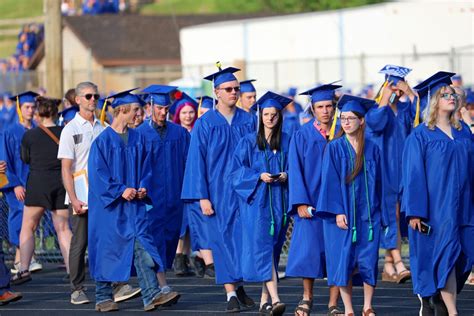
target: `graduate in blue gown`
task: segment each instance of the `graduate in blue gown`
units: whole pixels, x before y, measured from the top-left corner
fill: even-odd
[[[68,108],[67,108],[57,114],[59,115],[58,124],[60,126],[64,126],[72,120],[75,116],[78,111],[79,113],[79,107],[77,106],[72,106]]]
[[[456,293],[461,290],[472,266],[473,241],[472,228],[474,224],[474,175],[474,147],[469,129],[455,118],[456,104],[455,92],[451,85],[450,74],[437,73],[425,82],[429,102],[423,114],[425,122],[416,128],[407,139],[403,154],[403,195],[402,208],[412,229],[409,229],[410,257],[414,293],[422,298],[422,307],[427,305],[427,299],[432,296],[439,297],[439,292],[450,315],[457,314],[456,305]],[[421,226],[427,229],[422,231]]]
[[[401,178],[402,154],[405,140],[411,131],[414,124],[411,109],[411,104],[415,99],[415,95],[404,78],[412,70],[408,68],[394,65],[386,65],[379,72],[385,75],[385,81],[376,99],[378,103],[378,108],[368,112],[365,119],[370,134],[381,150],[382,168],[383,203],[389,214],[389,224],[381,237],[381,247],[386,249],[384,269],[382,273],[382,280],[390,282],[403,283],[410,278],[411,274],[406,268],[401,257],[401,237],[407,237],[407,225],[405,219],[400,217],[400,204],[402,192],[401,187]],[[398,99],[403,96],[407,96],[410,100],[404,103]]]
[[[240,88],[239,84],[233,73],[239,70],[231,66],[204,78],[213,82],[214,90],[218,101],[214,109],[207,112],[197,120],[193,130],[186,167],[182,195],[182,199],[190,201],[200,201],[201,209],[204,215],[208,216],[209,224],[212,228],[212,233],[210,242],[215,264],[216,284],[225,284],[228,299],[227,310],[236,312],[240,310],[239,300],[243,306],[254,306],[254,302],[245,293],[242,287],[237,286],[242,279],[240,259],[241,247],[241,225],[238,210],[239,206],[237,197],[232,190],[230,177],[232,156],[238,141],[246,135],[255,131],[255,117],[236,107]]]
[[[36,107],[35,100],[38,94],[29,91],[12,97],[12,101],[17,102],[19,122],[11,125],[4,131],[0,141],[0,160],[6,161],[7,165],[7,170],[6,174],[9,183],[1,189],[5,197],[9,207],[8,224],[8,230],[9,242],[17,247],[17,252],[15,258],[15,264],[19,265],[20,258],[19,255],[19,237],[21,229],[26,188],[26,183],[29,171],[29,166],[22,161],[20,153],[21,149],[21,141],[26,131],[36,126],[33,120],[34,114]]]
[[[286,213],[288,205],[288,152],[290,137],[282,131],[282,109],[290,103],[290,99],[268,91],[257,102],[254,106],[254,110],[258,112],[259,121],[257,133],[251,133],[242,138],[235,150],[231,178],[234,191],[239,197],[240,211],[240,219],[242,227],[242,238],[241,267],[244,281],[253,282],[263,282],[260,309],[265,311],[272,310],[274,314],[283,313],[285,306],[280,300],[277,289],[277,268],[282,247],[285,240],[288,221]]]
[[[187,154],[190,140],[190,136],[186,129],[176,124],[166,120],[171,101],[169,94],[178,88],[174,86],[153,85],[146,88],[141,92],[146,93],[145,102],[150,103],[152,108],[152,118],[138,127],[137,131],[147,139],[146,148],[151,157],[153,183],[147,192],[153,201],[153,207],[148,213],[150,227],[161,256],[164,261],[166,269],[172,268],[180,233],[183,216],[183,204],[180,198]],[[165,276],[159,277],[161,287],[166,286]]]
[[[319,195],[322,175],[321,173],[323,153],[329,139],[329,133],[335,110],[335,90],[341,87],[340,85],[324,84],[302,93],[310,97],[311,101],[309,112],[313,113],[313,118],[294,133],[290,144],[289,157],[289,203],[288,214],[293,217],[294,221],[286,271],[286,276],[303,278],[303,299],[299,302],[296,312],[300,315],[310,314],[313,303],[313,286],[315,278],[323,279],[326,275],[326,262],[324,246],[323,223],[322,219],[314,215]],[[336,286],[331,286],[328,306],[330,313],[337,309],[337,299],[340,291]]]
[[[329,143],[326,147],[323,160],[321,186],[316,214],[324,219],[324,237],[326,257],[328,284],[340,287],[341,296],[343,300],[346,314],[353,313],[352,300],[352,277],[355,273],[359,274],[364,284],[364,315],[375,315],[371,303],[377,279],[378,269],[378,251],[383,223],[387,222],[381,203],[382,194],[381,175],[381,159],[379,149],[375,143],[365,136],[365,127],[364,114],[375,105],[374,101],[344,94],[338,101],[338,107],[340,111],[341,130],[338,137]]]
[[[255,115],[255,111],[252,108],[256,102],[257,94],[256,89],[252,82],[253,82],[257,81],[254,79],[248,79],[250,80],[241,81],[240,84],[240,100],[239,98],[240,107],[247,112],[254,113]]]
[[[0,124],[1,122],[0,128],[4,130],[8,129],[12,126],[19,122],[18,116],[17,114],[17,110],[14,102],[17,100],[12,100],[12,95],[9,93],[5,93],[1,96],[4,100],[4,103],[2,108],[0,112]]]
[[[157,250],[148,223],[146,203],[154,203],[147,194],[152,182],[151,156],[146,149],[147,139],[134,129],[128,129],[127,125],[134,121],[142,101],[137,95],[130,94],[130,90],[109,97],[113,98],[114,118],[112,125],[107,128],[96,138],[91,147],[87,169],[95,171],[89,174],[88,214],[89,218],[88,236],[89,246],[89,265],[91,276],[96,282],[96,310],[105,311],[119,309],[112,299],[112,282],[128,282],[133,266],[137,273],[145,310],[151,310],[168,302],[177,300],[180,296],[175,292],[165,293],[159,289],[155,272],[164,270],[165,265]]]
[[[297,102],[294,99],[297,93],[297,89],[295,87],[291,87],[288,91],[288,97],[294,101],[290,105],[286,107],[283,113],[284,114],[283,131],[289,135],[292,136],[294,132],[298,130],[301,126],[300,119],[300,114],[303,113],[303,107]]]

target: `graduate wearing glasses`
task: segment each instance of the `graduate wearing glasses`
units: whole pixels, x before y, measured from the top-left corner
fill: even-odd
[[[202,212],[210,221],[209,225],[213,228],[211,247],[215,263],[216,283],[225,285],[227,296],[227,312],[240,312],[240,306],[250,308],[255,305],[254,301],[247,296],[243,288],[239,284],[242,280],[242,276],[240,260],[241,246],[241,226],[238,209],[239,208],[237,196],[232,192],[231,165],[232,155],[239,140],[246,135],[255,131],[255,117],[236,106],[239,96],[240,88],[239,83],[233,73],[240,70],[232,67],[228,67],[204,78],[213,82],[214,92],[217,98],[215,109],[210,110],[197,120],[192,133],[181,198],[190,201],[199,200]]]
[[[378,269],[378,252],[382,223],[388,222],[380,201],[382,196],[381,175],[381,161],[379,149],[376,144],[365,136],[365,124],[364,115],[375,105],[374,101],[348,95],[343,95],[337,105],[340,111],[341,130],[337,138],[330,142],[326,147],[323,160],[322,172],[323,176],[316,214],[324,219],[324,237],[326,256],[328,284],[332,286],[339,286],[341,295],[344,305],[346,315],[354,315],[352,303],[352,278],[354,274],[358,274],[362,280],[364,289],[364,306],[362,311],[364,316],[375,316],[375,312],[372,307],[372,299],[377,279]]]
[[[402,208],[409,222],[410,264],[412,270],[413,292],[419,296],[421,303],[420,315],[428,315],[433,312],[438,313],[440,309],[451,315],[457,315],[456,295],[461,289],[471,269],[474,258],[474,246],[473,242],[474,230],[474,145],[471,138],[472,134],[467,126],[459,122],[455,115],[457,102],[454,89],[450,86],[452,73],[438,72],[419,85],[423,87],[419,94],[427,97],[427,106],[423,114],[425,122],[416,128],[407,139],[403,154],[403,195]],[[436,311],[430,309],[434,305]]]
[[[290,136],[282,132],[283,119],[282,109],[290,103],[290,99],[271,92],[266,92],[251,109],[258,112],[258,131],[245,136],[236,147],[233,160],[232,184],[235,192],[240,197],[240,219],[242,223],[242,241],[243,245],[241,255],[242,273],[244,281],[251,282],[263,282],[260,304],[260,314],[282,315],[285,310],[285,304],[281,303],[278,294],[276,272],[282,247],[286,239],[286,232],[288,223],[286,212],[288,205],[288,152]]]

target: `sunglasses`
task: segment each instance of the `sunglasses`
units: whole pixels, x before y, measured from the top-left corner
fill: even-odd
[[[456,99],[454,100],[458,99],[458,95],[456,94],[443,93],[442,95],[441,93],[441,98],[446,99],[444,100],[448,100],[452,97],[454,98],[452,99]]]
[[[94,98],[94,100],[98,100],[100,97],[100,95],[98,94],[86,94],[82,96],[85,97],[86,100],[91,100],[93,96]]]
[[[230,87],[222,88],[219,89],[226,91],[227,93],[231,93],[232,91],[239,92],[240,92],[240,87],[238,86],[234,87]]]

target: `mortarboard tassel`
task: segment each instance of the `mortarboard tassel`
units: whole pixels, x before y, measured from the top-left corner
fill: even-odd
[[[107,103],[107,97],[104,101],[104,102],[100,115],[100,121],[102,126],[105,126],[105,122]]]
[[[383,96],[383,92],[384,88],[388,85],[388,80],[386,80],[380,89],[375,99],[373,100],[378,104],[380,104],[380,102]]]
[[[198,118],[201,116],[200,112],[201,113],[200,109],[201,111],[202,99],[203,99],[202,96],[199,100],[198,107]]]
[[[274,236],[274,221],[272,220],[269,233],[271,236]]]
[[[339,113],[338,109],[335,110],[333,121],[330,129],[329,136],[329,140],[332,140],[334,138],[335,134],[336,127],[337,121],[338,111]]]
[[[16,109],[19,120],[20,123],[24,123],[24,119],[22,115],[20,105],[19,98],[17,95],[16,100]]]
[[[420,98],[418,95],[416,105],[416,111],[415,118],[413,123],[413,127],[417,127],[419,125],[420,121]]]
[[[218,62],[217,60],[216,65],[216,67],[220,70],[218,71],[222,71],[222,66],[219,60]]]
[[[355,243],[357,240],[357,231],[355,227],[353,227],[352,230],[353,230],[352,239],[352,243]]]
[[[369,235],[368,239],[369,243],[371,241],[373,241],[373,228],[371,224],[369,227]]]

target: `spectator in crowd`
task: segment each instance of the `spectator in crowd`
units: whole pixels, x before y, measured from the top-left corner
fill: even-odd
[[[63,101],[63,105],[64,109],[75,106],[79,106],[78,105],[75,99],[76,99],[76,93],[74,88],[67,90],[67,91],[64,96]]]

